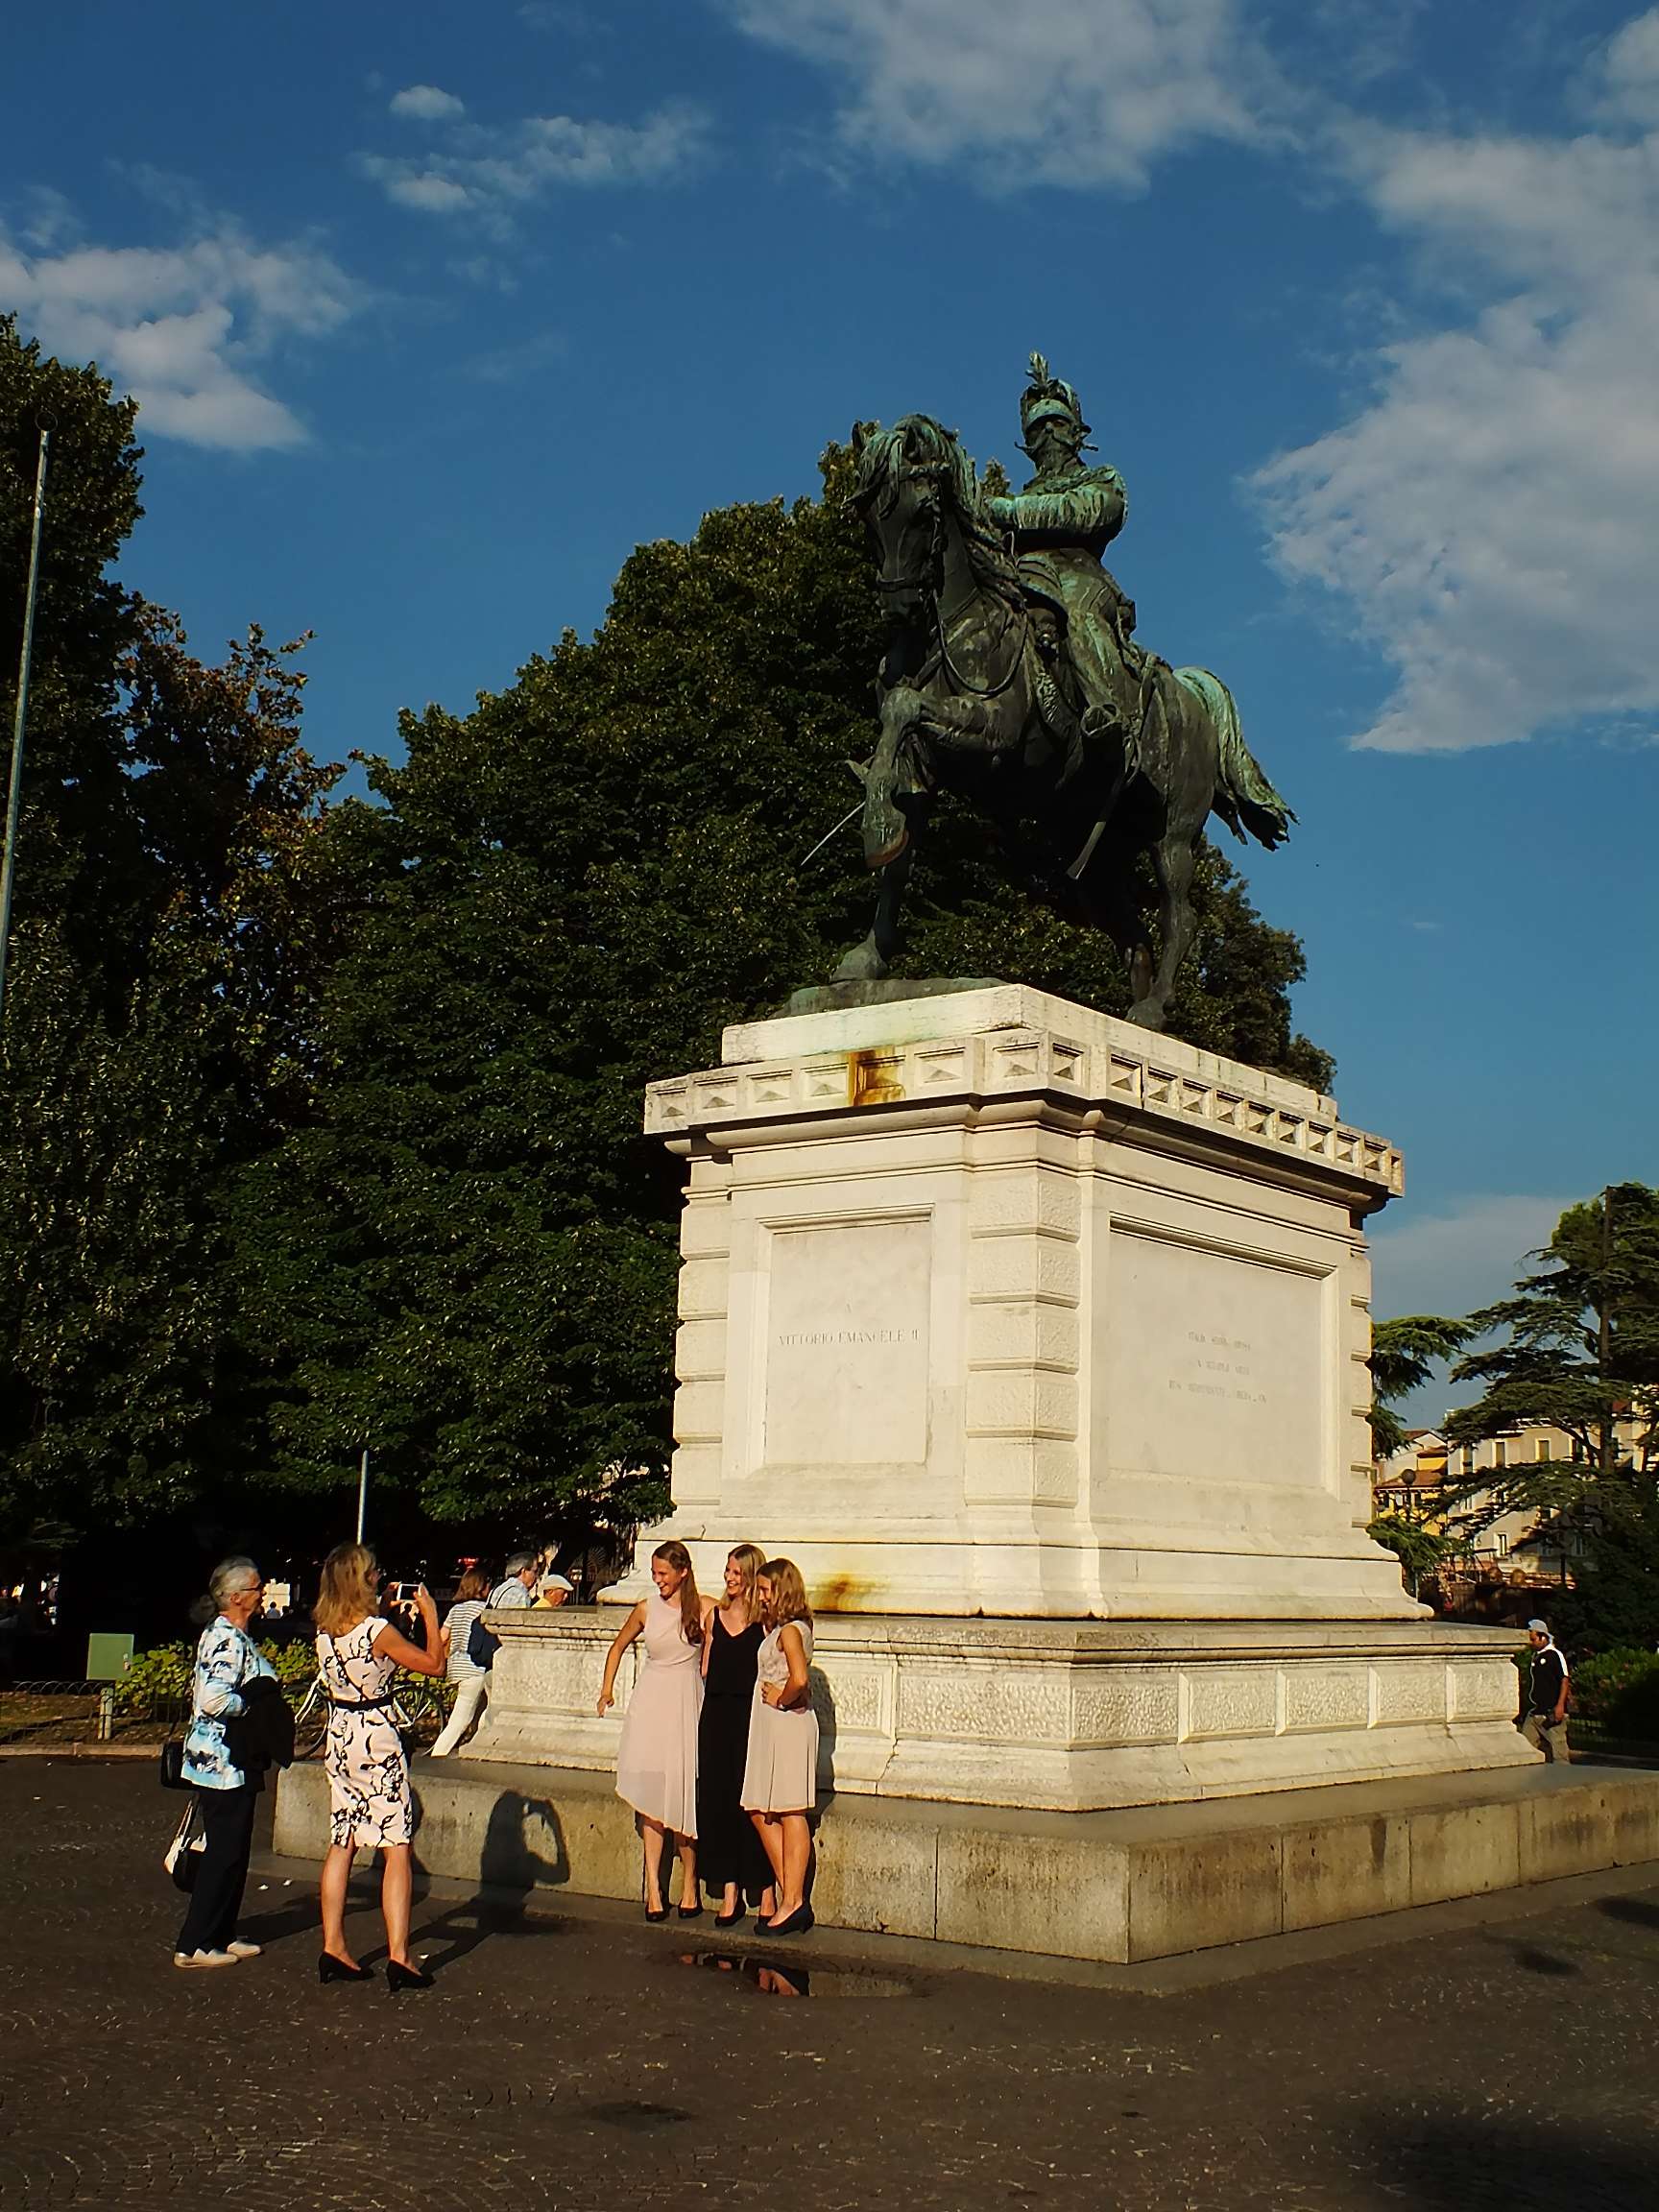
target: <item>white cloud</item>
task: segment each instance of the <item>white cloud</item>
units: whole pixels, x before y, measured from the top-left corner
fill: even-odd
[[[1274,102],[1273,75],[1262,47],[1243,24],[1234,0],[726,0],[740,28],[758,39],[829,64],[849,85],[837,127],[845,142],[862,152],[936,165],[977,160],[990,182],[1141,189],[1154,156],[1203,139],[1245,140],[1259,135],[1261,114]]]
[[[684,172],[703,157],[709,121],[701,108],[671,105],[637,124],[584,120],[563,115],[531,117],[495,130],[472,124],[447,131],[441,146],[416,158],[372,155],[360,156],[361,166],[395,203],[430,214],[483,216],[500,224],[515,210],[558,186],[609,186],[661,181]]]
[[[1452,750],[1509,741],[1588,721],[1653,725],[1659,718],[1659,565],[1652,530],[1659,482],[1659,133],[1632,136],[1602,102],[1599,128],[1574,137],[1359,131],[1349,136],[1340,157],[1383,224],[1422,248],[1428,279],[1466,303],[1458,321],[1379,349],[1374,397],[1347,423],[1260,471],[1276,558],[1292,578],[1318,584],[1348,601],[1357,630],[1395,667],[1396,689],[1356,743],[1394,751]],[[1646,98],[1659,123],[1659,9],[1628,25],[1606,52],[1600,81],[1628,117]]]
[[[394,95],[389,103],[389,111],[395,116],[405,119],[431,121],[458,119],[466,113],[465,104],[457,97],[438,87],[425,84],[417,84],[402,88]]]
[[[361,305],[361,291],[325,253],[306,243],[261,249],[232,226],[227,224],[174,249],[78,247],[30,253],[0,231],[0,307],[15,311],[48,349],[72,361],[91,361],[140,403],[140,435],[156,434],[209,447],[250,450],[297,445],[308,435],[292,409],[262,388],[252,369],[290,340],[323,338]]]

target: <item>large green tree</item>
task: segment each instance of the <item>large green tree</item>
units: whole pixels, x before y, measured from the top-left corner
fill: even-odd
[[[52,424],[11,971],[0,1045],[0,1535],[127,1526],[180,1505],[257,1460],[260,1380],[241,1353],[228,1225],[236,1174],[287,1126],[313,1080],[309,983],[340,913],[318,828],[320,799],[340,771],[315,767],[299,745],[300,679],[289,649],[274,652],[255,630],[215,668],[195,660],[175,618],[122,589],[110,566],[140,511],[132,411],[95,373],[44,358],[0,323],[0,706],[11,723],[38,423]]]
[[[845,762],[870,753],[879,621],[863,536],[848,511],[849,455],[830,448],[822,498],[713,512],[689,542],[642,546],[622,568],[607,618],[589,642],[571,635],[465,717],[433,710],[403,720],[404,759],[368,763],[379,805],[341,807],[328,835],[369,903],[329,983],[320,1029],[324,1072],[310,1119],[246,1180],[241,1212],[248,1300],[276,1385],[274,1432],[286,1478],[310,1485],[364,1444],[437,1514],[493,1511],[569,1527],[625,1521],[653,1502],[667,1459],[679,1167],[637,1134],[646,1083],[717,1059],[720,1028],[823,976],[867,924],[873,890],[851,828],[809,862],[805,856],[858,794]],[[968,812],[948,810],[914,879],[905,973],[1012,976],[1118,1012],[1128,986],[1112,945],[1026,893],[1018,857]],[[1287,993],[1303,967],[1296,940],[1262,924],[1226,862],[1209,854],[1199,884],[1200,943],[1174,1004],[1173,1027],[1199,1045],[1325,1084],[1331,1063],[1290,1026]]]
[[[1478,1527],[1515,1508],[1540,1513],[1578,1556],[1575,1625],[1598,1636],[1659,1640],[1659,1190],[1626,1182],[1567,1210],[1511,1295],[1470,1315],[1469,1331],[1481,1341],[1454,1371],[1454,1379],[1483,1384],[1479,1399],[1450,1417],[1447,1432],[1458,1443],[1498,1436],[1523,1423],[1549,1424],[1572,1439],[1567,1457],[1481,1472],[1464,1484],[1470,1526]]]

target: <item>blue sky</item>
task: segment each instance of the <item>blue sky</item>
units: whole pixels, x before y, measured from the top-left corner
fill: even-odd
[[[1025,353],[1037,346],[1076,384],[1131,500],[1114,560],[1156,651],[1215,667],[1239,698],[1248,737],[1302,818],[1289,849],[1245,861],[1261,909],[1307,942],[1299,1022],[1337,1056],[1343,1111],[1406,1147],[1410,1192],[1377,1231],[1378,1310],[1462,1309],[1499,1290],[1566,1201],[1616,1177],[1654,1180],[1651,822],[1659,796],[1659,14],[1575,0],[700,0],[241,9],[180,0],[132,25],[92,0],[68,0],[11,27],[8,143],[0,163],[0,302],[65,358],[93,358],[141,399],[148,512],[124,572],[183,615],[203,653],[256,618],[275,636],[314,629],[307,726],[319,754],[395,747],[396,709],[502,687],[527,656],[599,619],[615,568],[638,540],[688,534],[709,506],[812,488],[818,449],[854,419],[925,408],[1011,464]]]

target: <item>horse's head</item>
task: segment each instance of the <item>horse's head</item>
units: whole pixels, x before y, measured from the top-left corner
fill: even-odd
[[[887,428],[854,431],[855,485],[851,503],[865,518],[878,560],[878,585],[890,615],[898,621],[912,616],[940,587],[944,569],[947,527],[965,494],[972,496],[972,467],[954,435],[926,416],[910,415]]]

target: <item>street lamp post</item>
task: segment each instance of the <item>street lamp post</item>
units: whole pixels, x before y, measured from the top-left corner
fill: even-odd
[[[42,427],[39,436],[29,563],[3,853],[0,858],[0,1017],[3,1021],[20,809],[28,690],[31,667],[42,518],[50,433]]]

